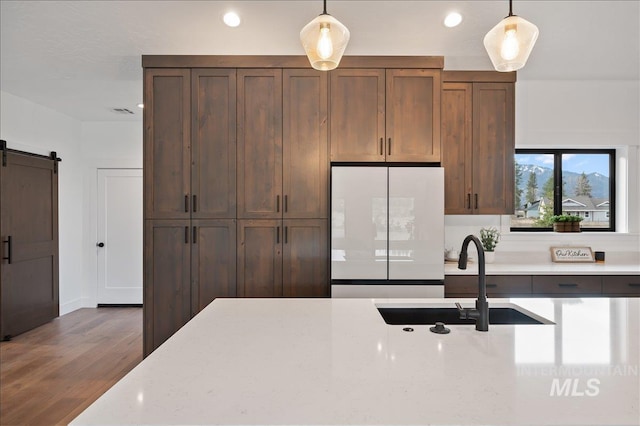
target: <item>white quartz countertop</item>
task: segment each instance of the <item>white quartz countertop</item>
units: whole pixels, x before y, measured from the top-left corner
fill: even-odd
[[[74,420],[73,425],[117,424],[348,425],[640,425],[640,299],[614,298],[566,299],[489,299],[491,308],[510,302],[554,322],[546,325],[491,325],[488,332],[477,332],[472,325],[450,325],[451,334],[441,335],[430,333],[428,325],[413,325],[414,332],[405,332],[402,325],[386,325],[375,305],[451,305],[457,300],[470,307],[473,299],[217,299]]]
[[[491,263],[485,265],[487,275],[640,275],[640,264],[631,262],[625,263],[554,263],[550,262],[530,263],[523,262],[521,263],[510,261],[512,262]],[[445,275],[478,275],[478,264],[475,262],[468,263],[466,270],[460,270],[455,262],[447,262],[445,265]]]

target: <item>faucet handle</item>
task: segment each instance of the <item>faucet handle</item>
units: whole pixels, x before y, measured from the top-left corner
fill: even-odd
[[[461,319],[468,319],[467,313],[468,311],[461,307],[460,303],[456,302],[455,303],[455,304],[460,316],[458,317]]]

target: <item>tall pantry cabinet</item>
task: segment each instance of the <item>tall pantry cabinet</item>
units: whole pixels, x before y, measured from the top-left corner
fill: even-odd
[[[144,354],[149,354],[216,297],[328,297],[328,176],[329,166],[327,121],[328,97],[327,74],[308,69],[288,68],[196,68],[188,67],[145,67],[144,165],[145,195]]]
[[[310,69],[253,69],[238,71],[238,224],[238,297],[308,297],[328,295],[327,225],[328,217],[328,202],[327,75]]]
[[[236,155],[235,151],[236,113],[236,69],[158,69],[146,68],[144,76],[145,95],[144,136],[144,215],[145,219],[144,288],[144,350],[146,355],[162,343],[212,300],[216,297],[235,296],[236,204]]]

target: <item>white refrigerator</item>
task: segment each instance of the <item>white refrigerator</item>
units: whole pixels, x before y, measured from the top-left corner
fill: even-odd
[[[373,297],[378,298],[401,297],[444,297],[444,175],[442,167],[384,166],[331,166],[331,279],[332,297]]]

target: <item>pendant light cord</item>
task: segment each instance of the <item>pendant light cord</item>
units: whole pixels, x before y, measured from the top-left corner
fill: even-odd
[[[327,15],[326,4],[326,0],[324,0],[323,3],[323,15]]]
[[[509,0],[509,15],[507,16],[514,16],[512,12],[512,0]],[[325,1],[326,3],[326,0]]]

